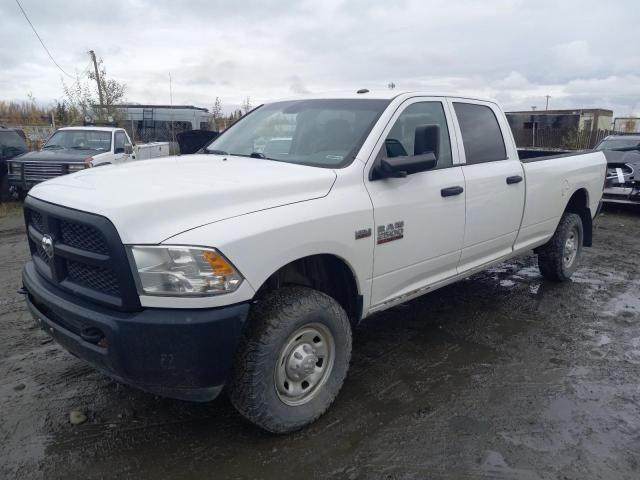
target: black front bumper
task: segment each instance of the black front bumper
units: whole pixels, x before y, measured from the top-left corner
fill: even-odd
[[[96,368],[119,381],[167,397],[195,401],[208,401],[216,397],[222,389],[231,366],[249,308],[247,303],[212,309],[173,309],[145,308],[137,312],[123,312],[106,308],[81,300],[55,287],[37,273],[30,261],[23,270],[23,283],[26,290],[28,307],[45,331],[70,352],[92,364]]]

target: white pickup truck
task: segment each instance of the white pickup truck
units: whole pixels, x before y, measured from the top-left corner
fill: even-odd
[[[227,386],[232,403],[247,419],[272,432],[290,432],[315,420],[329,407],[343,384],[350,362],[353,326],[366,317],[470,275],[506,259],[535,250],[543,277],[553,281],[568,280],[577,267],[583,247],[592,245],[592,222],[601,201],[606,165],[602,152],[522,160],[518,156],[507,120],[496,103],[483,99],[419,93],[377,95],[364,93],[287,100],[262,105],[228,129],[200,154],[89,169],[34,186],[24,204],[32,260],[24,267],[23,282],[29,308],[44,329],[69,350],[117,380],[169,397],[198,401],[212,400]],[[290,138],[287,148],[272,149],[271,156],[253,150],[257,138]]]
[[[64,127],[55,131],[47,141],[41,150],[25,153],[7,162],[9,188],[14,197],[20,198],[26,194],[31,187],[43,181],[92,167],[169,155],[169,143],[156,142],[134,146],[127,132],[123,128],[92,126],[84,127]]]

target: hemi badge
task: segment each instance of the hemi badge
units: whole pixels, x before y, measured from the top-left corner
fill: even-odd
[[[372,235],[372,230],[373,229],[369,228],[368,229],[364,229],[358,230],[355,232],[355,238],[356,240],[369,237]]]

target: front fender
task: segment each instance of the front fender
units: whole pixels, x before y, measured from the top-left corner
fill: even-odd
[[[373,228],[371,205],[366,193],[355,201],[353,197],[348,202],[333,193],[328,197],[297,203],[233,218],[200,227],[167,239],[164,244],[204,245],[217,248],[236,266],[255,292],[271,275],[282,267],[298,259],[313,255],[330,254],[340,258],[348,265],[354,276],[359,294],[363,296],[364,306],[368,306],[372,271],[373,237],[355,239],[355,231],[364,228]],[[222,295],[218,300],[225,300]]]

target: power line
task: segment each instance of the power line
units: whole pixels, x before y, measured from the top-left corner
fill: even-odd
[[[22,12],[25,18],[31,27],[33,31],[51,60],[58,69],[64,74],[70,78],[75,79],[75,77],[69,74],[57,63],[39,35],[34,26],[28,17],[25,11],[19,1],[20,0],[15,0],[17,4]]]

